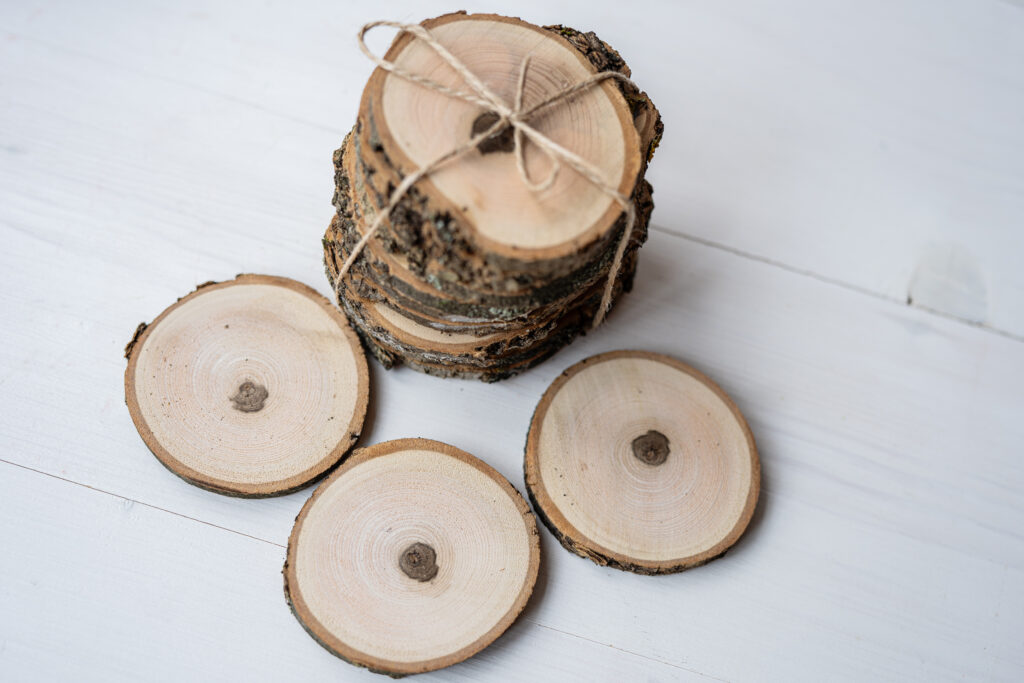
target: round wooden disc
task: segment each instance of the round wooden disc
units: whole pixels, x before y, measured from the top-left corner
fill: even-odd
[[[644,351],[619,351],[596,355],[569,368],[547,389],[535,413],[528,436],[525,458],[526,483],[537,512],[566,548],[600,564],[645,574],[668,573],[699,565],[721,555],[738,540],[751,519],[759,493],[760,467],[753,436],[734,402],[706,376],[673,358]]]
[[[472,227],[481,246],[493,253],[534,260],[551,259],[569,255],[608,232],[623,209],[603,191],[565,166],[552,187],[542,192],[531,191],[519,177],[514,156],[504,144],[499,150],[469,154],[435,171],[419,184],[426,194],[445,198],[464,224]],[[596,72],[594,66],[562,36],[521,20],[497,15],[454,13],[423,22],[433,35],[506,103],[513,102],[523,57],[532,56],[524,94],[524,107],[537,103]],[[441,154],[465,144],[487,114],[479,106],[439,93],[377,68],[366,87],[360,116],[365,119],[372,110],[383,147],[403,173],[409,173]],[[603,178],[629,196],[643,164],[637,132],[625,99],[612,81],[607,81],[544,111],[529,121],[538,131],[597,166]],[[464,80],[425,43],[402,33],[386,55],[401,67],[454,89],[465,89]],[[536,182],[546,177],[552,163],[533,143],[525,146],[527,168]]]
[[[328,650],[350,662],[383,673],[402,675],[434,670],[462,661],[490,644],[514,621],[525,605],[533,589],[539,565],[539,546],[536,523],[524,499],[506,479],[482,461],[452,446],[424,439],[401,439],[358,450],[318,488],[300,512],[290,538],[284,573],[286,595],[295,615],[310,634]]]
[[[167,468],[193,484],[221,493],[251,497],[277,495],[303,487],[325,473],[341,459],[359,436],[367,408],[369,378],[365,354],[347,320],[328,300],[309,287],[289,279],[259,275],[241,275],[233,281],[206,284],[168,308],[129,345],[125,382],[126,402],[136,426],[148,447]]]

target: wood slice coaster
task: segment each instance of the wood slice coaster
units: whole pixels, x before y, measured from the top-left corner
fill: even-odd
[[[455,211],[462,224],[474,230],[473,240],[485,251],[526,260],[556,259],[578,253],[581,247],[608,233],[622,209],[597,187],[573,172],[560,173],[553,187],[541,193],[532,192],[520,179],[505,136],[496,136],[494,144],[437,171],[419,185],[422,192]],[[596,72],[594,65],[560,34],[513,18],[483,14],[470,15],[451,14],[422,22],[438,40],[505,101],[512,102],[523,56],[533,56],[523,100],[527,107]],[[492,115],[476,106],[406,81],[377,68],[365,88],[359,118],[373,120],[378,145],[402,174],[413,172],[433,158],[464,143]],[[542,133],[596,165],[624,194],[630,195],[644,161],[628,104],[614,83],[607,81],[547,110],[532,122]],[[458,89],[463,87],[462,79],[424,43],[400,33],[385,56],[407,70],[426,74],[443,85]],[[533,178],[543,178],[551,163],[536,147],[526,146],[527,166]]]
[[[626,219],[621,216],[612,229],[573,256],[557,261],[521,261],[480,250],[464,238],[472,229],[463,225],[451,207],[434,206],[415,186],[398,205],[397,220],[386,221],[368,247],[382,261],[394,261],[390,268],[397,273],[407,271],[422,279],[429,279],[433,287],[462,300],[478,295],[512,295],[535,294],[560,280],[579,281],[591,267],[616,248]],[[333,201],[340,212],[353,214],[364,225],[370,224],[380,208],[387,204],[392,190],[403,179],[381,158],[367,159],[366,147],[360,148],[360,135],[349,134],[335,155],[337,192]],[[639,210],[638,222],[645,221],[644,207],[650,205],[650,185],[641,179],[634,186],[633,199]],[[345,196],[350,194],[353,200],[349,209]]]
[[[317,291],[290,279],[260,275],[240,275],[233,281],[205,284],[167,309],[150,326],[142,325],[125,352],[129,362],[125,375],[126,402],[136,426],[147,446],[166,467],[190,483],[221,493],[250,497],[277,495],[296,490],[322,476],[344,456],[359,436],[367,409],[369,380],[367,364],[360,342],[343,315]]]
[[[351,663],[394,676],[435,670],[461,661],[480,651],[505,631],[523,609],[534,587],[541,555],[535,520],[522,496],[499,473],[475,457],[449,445],[424,439],[401,439],[360,449],[320,486],[299,513],[289,542],[284,574],[286,598],[299,622],[323,647]]]
[[[760,483],[760,465],[753,437],[738,408],[721,389],[701,373],[671,357],[643,351],[617,351],[594,356],[569,368],[546,390],[533,417],[527,441],[524,467],[527,487],[537,513],[566,548],[597,563],[643,574],[669,573],[700,565],[725,553],[745,531],[756,505]]]

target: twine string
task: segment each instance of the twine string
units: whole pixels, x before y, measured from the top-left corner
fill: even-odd
[[[563,162],[622,206],[627,220],[611,264],[600,304],[593,321],[593,327],[600,325],[610,307],[614,288],[633,229],[636,217],[635,207],[630,198],[604,179],[597,167],[543,134],[528,123],[527,119],[539,111],[568,99],[607,79],[614,79],[632,85],[632,81],[622,74],[614,71],[598,72],[554,94],[527,109],[523,109],[523,98],[530,61],[529,54],[522,59],[513,105],[509,106],[433,36],[430,31],[421,25],[387,21],[375,21],[364,25],[357,36],[360,50],[379,67],[397,76],[435,92],[479,106],[496,114],[498,118],[491,126],[455,148],[437,156],[414,172],[404,177],[351,252],[337,273],[336,288],[340,289],[342,280],[366,246],[414,184],[444,165],[475,149],[485,140],[510,125],[513,129],[514,152],[518,174],[530,191],[541,192],[553,186]],[[469,85],[469,91],[452,88],[405,69],[373,53],[366,44],[365,37],[370,30],[382,26],[391,27],[408,33],[426,44]],[[550,159],[551,166],[547,178],[535,184],[526,168],[524,149],[527,138]]]

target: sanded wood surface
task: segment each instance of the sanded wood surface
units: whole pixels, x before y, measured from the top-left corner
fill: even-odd
[[[426,194],[435,189],[463,215],[485,249],[526,259],[543,259],[571,254],[610,229],[622,208],[607,194],[571,170],[560,174],[552,187],[544,192],[533,191],[521,180],[512,154],[494,152],[468,156],[465,163],[447,165],[422,185]],[[425,23],[427,29],[504,101],[513,103],[524,57],[531,56],[523,98],[524,109],[595,73],[593,65],[561,35],[513,18],[483,14],[463,16],[454,13]],[[381,71],[374,74],[364,94],[362,115],[373,109],[381,144],[398,158],[393,161],[407,173],[465,142],[480,113],[479,105],[463,102]],[[626,195],[631,192],[643,162],[629,107],[614,82],[608,81],[544,112],[530,122],[538,131],[597,166],[600,175]],[[463,89],[462,78],[425,44],[408,36],[400,38],[386,55],[400,67],[418,74],[425,74],[444,87]],[[527,145],[526,169],[537,184],[551,171],[551,160],[535,146]]]
[[[446,444],[423,439],[399,439],[361,449],[319,487],[300,513],[290,538],[284,588],[296,617],[316,640],[343,659],[378,672],[394,674],[420,673],[450,666],[475,654],[504,632],[524,608],[536,581],[540,559],[537,525],[524,499],[499,473],[475,457]]]
[[[535,506],[553,533],[568,550],[599,563],[644,574],[670,573],[697,566],[724,554],[743,534],[754,512],[760,487],[760,467],[753,436],[735,404],[707,376],[669,356],[640,351],[615,351],[584,359],[561,374],[543,396],[531,422],[524,463],[526,485]]]
[[[206,284],[173,304],[148,325],[142,323],[126,349],[127,365],[124,381],[127,407],[146,445],[166,467],[186,480],[213,491],[242,496],[277,495],[295,490],[323,475],[346,454],[360,434],[368,403],[369,377],[364,351],[346,319],[320,294],[301,283],[285,278],[242,274],[232,281]]]
[[[416,681],[667,681],[976,680],[1019,681],[1024,675],[1023,461],[1024,301],[1019,261],[1024,150],[1017,121],[1024,104],[1024,10],[1017,1],[712,2],[587,4],[524,0],[513,5],[467,6],[593,31],[620,49],[662,112],[668,129],[649,172],[658,204],[634,289],[603,326],[539,367],[497,386],[442,380],[401,369],[374,375],[363,444],[417,435],[453,444],[485,460],[523,492],[523,445],[537,401],[560,373],[585,357],[626,347],[669,354],[709,375],[734,399],[756,435],[763,476],[759,504],[747,532],[724,558],[672,576],[638,576],[575,558],[541,526],[542,563],[533,597],[510,630],[477,655]],[[313,491],[255,501],[211,494],[171,475],[144,446],[124,404],[124,346],[137,326],[204,281],[230,279],[240,272],[274,273],[309,283],[326,296],[319,240],[332,212],[331,155],[352,123],[369,73],[350,37],[359,25],[382,16],[411,21],[453,10],[447,2],[393,2],[386,8],[334,3],[136,2],[84,3],[27,0],[0,5],[0,325],[0,677],[13,681],[385,680],[331,656],[301,629],[282,596],[280,572],[296,516]]]

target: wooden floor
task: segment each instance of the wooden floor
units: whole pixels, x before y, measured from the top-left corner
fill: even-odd
[[[373,365],[370,422],[362,443],[415,435],[446,441],[484,458],[522,490],[522,449],[530,415],[546,385],[569,364],[600,351],[635,347],[674,354],[717,379],[747,415],[760,446],[765,484],[751,530],[731,553],[704,567],[668,577],[631,576],[569,555],[544,531],[539,586],[521,619],[491,647],[465,663],[416,680],[565,681],[1023,680],[1024,676],[1024,34],[1024,2],[999,0],[611,3],[520,0],[485,7],[596,32],[619,48],[663,113],[667,131],[650,173],[657,206],[635,289],[601,328],[526,375],[497,385],[438,379]],[[331,216],[331,153],[351,124],[370,65],[354,46],[354,31],[371,18],[418,20],[456,7],[436,2],[218,2],[11,0],[0,5],[0,678],[6,681],[383,680],[333,657],[308,637],[286,608],[280,572],[290,527],[309,490],[273,500],[236,500],[201,491],[171,476],[145,448],[124,408],[122,349],[136,327],[200,283],[256,271],[297,278],[327,293],[319,239]]]

